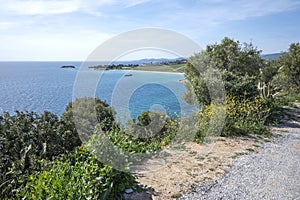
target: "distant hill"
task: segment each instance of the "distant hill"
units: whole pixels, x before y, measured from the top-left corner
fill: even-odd
[[[115,61],[110,64],[112,65],[121,65],[119,64],[126,65],[146,65],[160,63],[168,62],[181,61],[185,61],[189,58],[180,57],[176,57],[178,58],[148,58],[137,60],[129,60],[125,61],[119,60],[121,61]],[[260,56],[264,59],[272,60],[276,60],[284,53],[273,53],[271,54],[263,54]],[[101,63],[100,63],[94,62],[96,63],[91,63],[91,66],[101,65]]]
[[[275,53],[271,54],[264,54],[260,56],[264,59],[272,60],[276,60],[284,53]]]
[[[186,60],[186,58],[179,57],[177,58],[147,58],[138,60],[126,61],[118,61],[111,63],[114,64],[137,64],[141,65],[144,64],[159,63],[166,62],[170,62],[178,60]]]
[[[151,64],[167,62],[172,62],[178,60],[187,60],[187,58],[179,57],[177,58],[171,58],[173,59],[167,58],[147,58],[138,60],[126,61],[120,61],[112,62],[115,64],[136,64],[140,65],[147,64]],[[263,54],[260,56],[264,59],[272,60],[276,60],[284,53],[273,53],[271,54]]]

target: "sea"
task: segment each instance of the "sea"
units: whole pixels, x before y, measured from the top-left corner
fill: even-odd
[[[131,118],[137,118],[143,111],[152,110],[163,112],[173,117],[178,116],[187,115],[194,111],[194,107],[184,102],[183,95],[186,90],[183,83],[178,81],[185,78],[183,74],[169,73],[142,72],[122,70],[113,70],[103,71],[90,69],[88,70],[81,68],[82,62],[64,62],[0,62],[0,113],[7,112],[14,114],[16,110],[23,111],[33,111],[38,113],[42,113],[46,110],[54,113],[60,116],[65,110],[67,104],[82,94],[81,96],[97,97],[105,101],[115,109],[118,119],[123,120]],[[80,79],[84,73],[95,77],[93,80],[89,79],[84,80]],[[65,65],[72,65],[77,68],[60,68]],[[89,87],[95,88],[92,92],[86,93]]]

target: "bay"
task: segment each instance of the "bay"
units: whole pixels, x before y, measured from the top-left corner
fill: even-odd
[[[66,105],[72,100],[75,82],[79,72],[81,62],[64,62],[0,62],[0,113],[6,111],[13,114],[15,110],[24,111],[34,111],[40,113],[47,110],[60,116],[65,110]],[[147,72],[109,71],[103,71],[91,70],[87,73],[92,73],[97,75],[101,74],[100,78],[96,84],[96,91],[94,96],[106,101],[113,106],[116,111],[119,118],[125,117],[135,118],[144,111],[153,109],[165,112],[172,116],[179,115],[185,112],[190,112],[193,108],[187,104],[181,99],[185,91],[184,85],[177,80],[184,79],[184,74],[159,73]],[[75,65],[76,69],[66,68],[59,68],[64,65]],[[132,76],[124,76],[129,72]]]

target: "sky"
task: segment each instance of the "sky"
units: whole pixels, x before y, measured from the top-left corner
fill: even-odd
[[[209,44],[219,43],[225,36],[241,42],[251,43],[265,54],[286,51],[291,43],[300,42],[300,4],[299,0],[210,0],[0,0],[0,61],[84,61],[94,49],[109,39],[121,33],[137,29],[152,27],[171,30],[184,35],[193,40],[203,48]],[[163,53],[151,52],[147,52],[133,55],[130,59],[145,57],[169,57]]]

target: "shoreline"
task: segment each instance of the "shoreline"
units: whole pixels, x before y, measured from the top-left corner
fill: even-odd
[[[158,73],[173,74],[177,74],[184,75],[184,73],[180,72],[173,72],[159,71],[154,71],[140,70],[120,70],[123,71],[138,72],[149,73],[147,72],[154,73]]]
[[[159,71],[155,71],[139,70],[128,70],[124,69],[118,70],[104,70],[94,69],[92,70],[99,71],[121,71],[129,73],[134,72],[150,73],[160,73],[169,74],[173,74],[184,75],[184,73],[180,72],[173,72]]]

